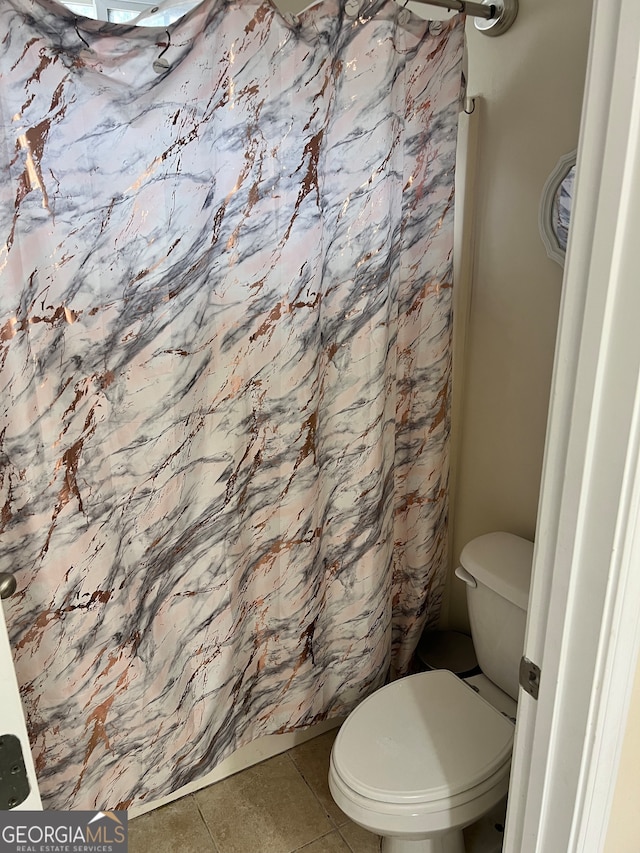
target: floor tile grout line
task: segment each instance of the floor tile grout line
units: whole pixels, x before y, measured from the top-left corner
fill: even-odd
[[[294,759],[288,754],[293,750],[288,750],[285,754],[287,755],[306,786],[311,792],[323,811],[334,830],[339,830],[339,826],[327,809],[305,777],[298,767],[296,765]]]
[[[328,837],[329,835],[336,834],[337,830],[334,828],[315,839],[298,848],[291,853],[304,853],[304,850],[315,844],[323,839]],[[347,845],[350,851],[352,850],[347,843]],[[345,845],[347,842],[345,840]],[[342,838],[342,836],[339,837]]]
[[[346,845],[350,853],[354,853],[352,846],[350,845],[348,841],[342,833],[338,827],[338,832],[345,845]]]
[[[350,852],[351,853],[355,853],[354,849],[351,845],[346,837],[338,830],[340,837]]]
[[[338,827],[337,830],[340,836],[351,853],[357,853],[349,842],[349,841],[345,836],[341,830],[346,827]],[[381,849],[382,841],[382,837],[378,836],[377,848],[379,852]]]
[[[292,747],[284,753],[288,756],[296,768],[297,771],[316,798],[330,821],[336,830],[348,823],[348,819],[346,815],[343,814],[344,822],[340,825],[327,809],[314,790],[310,783],[308,782],[303,773],[297,765],[294,758],[288,753],[292,753],[298,747]],[[327,777],[329,772],[327,769]],[[336,808],[339,808],[336,803]]]
[[[197,798],[192,793],[187,796],[191,797],[194,803],[202,821],[211,840],[213,847],[212,853],[219,853],[217,845],[211,833],[211,831],[199,805]]]
[[[285,752],[301,777],[322,808],[328,819],[338,833],[340,837],[351,853],[357,853],[353,848],[341,830],[348,824],[338,824],[337,822],[327,810],[322,802],[297,765],[291,754],[295,747]],[[381,851],[382,838],[378,836],[378,850]],[[293,852],[298,853],[298,851]]]

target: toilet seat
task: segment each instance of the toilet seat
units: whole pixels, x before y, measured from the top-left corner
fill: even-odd
[[[513,724],[455,675],[445,670],[422,673],[393,682],[370,696],[353,711],[340,730],[332,754],[332,770],[335,780],[352,802],[398,815],[407,808],[424,812],[444,810],[482,797],[497,787],[508,784],[514,729]]]
[[[458,829],[476,821],[493,808],[508,794],[510,761],[496,774],[483,783],[456,796],[427,802],[384,803],[370,799],[359,794],[344,782],[336,770],[332,759],[329,776],[329,787],[335,802],[350,819],[367,830],[379,835],[417,838]]]

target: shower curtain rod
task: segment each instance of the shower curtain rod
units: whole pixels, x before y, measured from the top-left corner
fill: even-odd
[[[503,0],[495,3],[481,2],[474,2],[470,0],[413,0],[415,2],[465,13],[477,19],[475,23],[476,27],[487,35],[496,36],[506,32],[514,22],[517,16],[518,8],[518,0]]]

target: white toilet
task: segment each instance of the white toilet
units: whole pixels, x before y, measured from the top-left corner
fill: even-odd
[[[343,723],[332,749],[329,777],[330,790],[338,806],[353,822],[383,837],[382,853],[465,853],[462,830],[490,811],[506,796],[509,780],[520,659],[522,655],[533,549],[533,543],[508,533],[493,533],[474,539],[464,547],[456,574],[466,582],[471,631],[482,674],[464,680],[445,670],[425,672],[389,683],[362,702]]]

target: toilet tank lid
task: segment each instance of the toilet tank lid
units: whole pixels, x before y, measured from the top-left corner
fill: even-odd
[[[502,532],[495,532],[478,537],[470,541],[463,549],[460,559],[461,564],[477,581],[505,598],[523,610],[527,610],[533,555],[533,543],[513,534]]]

